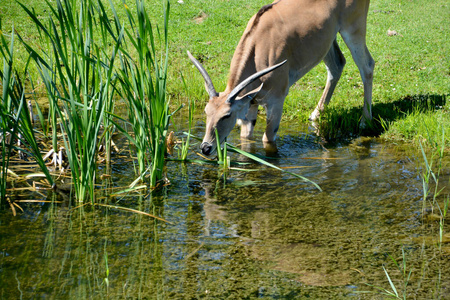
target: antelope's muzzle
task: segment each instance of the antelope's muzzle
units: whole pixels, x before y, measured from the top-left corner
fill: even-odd
[[[212,145],[210,143],[204,142],[203,142],[200,147],[202,152],[202,154],[206,155],[210,155],[213,149]]]

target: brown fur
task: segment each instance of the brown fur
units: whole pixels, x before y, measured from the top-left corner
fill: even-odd
[[[323,60],[328,70],[328,77],[324,92],[310,119],[315,120],[328,103],[339,79],[345,64],[345,59],[336,41],[336,34],[340,33],[348,47],[360,71],[364,87],[364,103],[362,124],[371,120],[372,85],[374,62],[366,46],[366,20],[370,0],[281,0],[265,6],[250,20],[232,58],[227,86],[224,92],[210,99],[206,109],[207,114],[206,131],[202,148],[208,146],[208,150],[216,146],[214,130],[218,130],[221,141],[228,135],[237,119],[241,126],[241,137],[248,138],[252,136],[258,105],[265,107],[267,113],[266,128],[263,139],[264,143],[274,143],[280,122],[284,101],[290,86]],[[258,79],[241,91],[238,99],[231,101],[227,100],[229,94],[237,85],[253,74],[283,61],[287,60],[286,64]],[[251,99],[245,95],[254,95]],[[223,116],[232,116],[225,120]]]

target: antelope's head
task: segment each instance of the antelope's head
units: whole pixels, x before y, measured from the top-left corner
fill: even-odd
[[[283,65],[286,61],[263,70],[252,75],[243,81],[230,92],[217,93],[210,77],[200,62],[193,57],[188,50],[188,55],[190,59],[200,72],[205,80],[205,86],[210,98],[205,108],[205,112],[207,116],[205,136],[200,147],[203,154],[208,155],[212,154],[215,150],[217,144],[215,131],[217,131],[221,145],[234,127],[236,123],[238,112],[256,96],[263,86],[263,83],[257,88],[241,96],[238,95],[249,85],[262,76]]]

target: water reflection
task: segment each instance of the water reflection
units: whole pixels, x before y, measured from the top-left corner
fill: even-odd
[[[418,299],[446,297],[450,287],[448,246],[450,238],[446,240],[441,253],[436,246],[438,220],[431,217],[422,219],[422,184],[418,175],[416,158],[375,139],[357,139],[349,145],[328,146],[300,128],[292,128],[280,133],[278,158],[270,162],[316,181],[322,188],[323,192],[289,175],[262,166],[248,165],[249,169],[259,168],[257,172],[231,171],[224,180],[221,169],[213,165],[209,166],[169,162],[166,167],[172,184],[156,194],[121,198],[119,204],[163,217],[175,225],[165,224],[145,216],[101,208],[86,207],[73,209],[66,200],[63,204],[27,205],[24,214],[15,218],[2,211],[0,227],[0,294],[2,298],[150,298],[176,299],[207,298],[217,299],[268,298],[294,298],[337,299],[352,296],[372,299],[375,295],[355,294],[355,291],[371,290],[367,283],[390,289],[383,269],[384,265],[399,289],[404,281],[388,254],[401,263],[403,246],[413,276],[408,285],[408,295]],[[117,162],[112,168],[120,171],[119,180],[127,181],[128,166]],[[257,141],[250,144],[254,152],[265,155],[264,147]],[[239,144],[238,136],[231,135],[231,143]],[[443,174],[443,182],[448,183],[448,172]]]

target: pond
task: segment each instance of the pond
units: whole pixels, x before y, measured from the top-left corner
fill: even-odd
[[[449,226],[445,223],[442,243],[439,247],[439,215],[429,202],[423,203],[422,167],[420,150],[406,145],[392,145],[375,138],[361,138],[332,145],[322,142],[306,126],[285,123],[281,126],[278,143],[279,153],[271,163],[308,178],[319,184],[323,191],[286,173],[256,164],[246,165],[240,168],[257,169],[251,172],[230,170],[225,179],[219,166],[167,161],[167,176],[171,183],[153,194],[103,195],[110,203],[154,214],[170,222],[166,223],[143,215],[120,210],[70,204],[60,195],[46,194],[16,195],[23,198],[41,200],[58,199],[64,203],[31,203],[22,205],[24,210],[14,217],[9,210],[0,211],[0,299],[37,298],[67,299],[71,298],[182,299],[236,299],[251,298],[274,299],[338,299],[342,298],[369,299],[384,298],[376,287],[392,292],[389,277],[401,297],[423,299],[450,297],[450,245]],[[123,186],[134,180],[133,167],[129,160],[116,157],[114,161],[112,185]],[[449,182],[449,163],[444,161],[439,182],[445,187]],[[265,155],[261,141],[261,132],[257,130],[252,152]],[[440,205],[448,198],[449,191],[446,187],[436,199]],[[198,120],[193,133],[202,135],[203,120]],[[235,145],[240,144],[236,129],[228,140]],[[401,267],[406,263],[405,275],[400,271],[395,262]],[[189,158],[200,158],[192,150]],[[233,153],[232,160],[244,160]],[[182,125],[176,131],[182,132]]]

